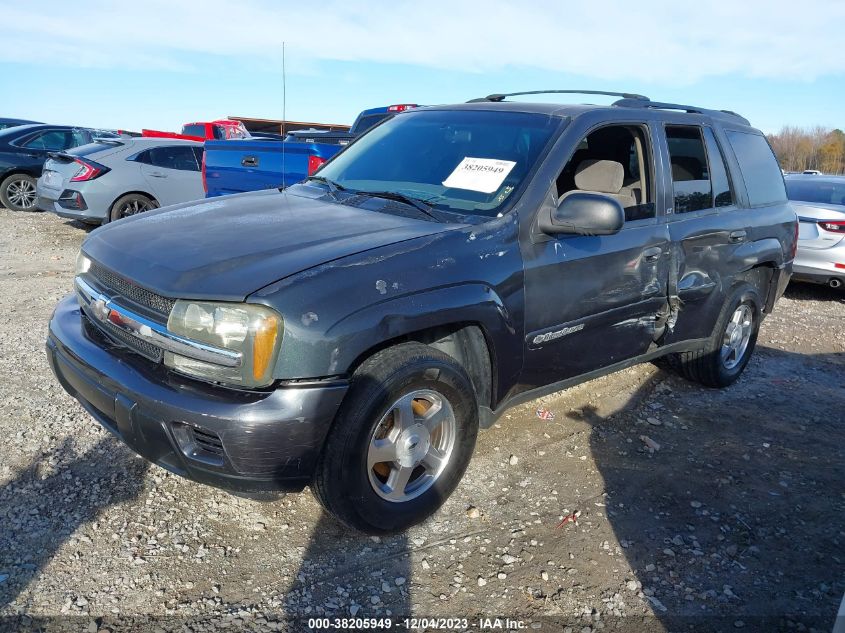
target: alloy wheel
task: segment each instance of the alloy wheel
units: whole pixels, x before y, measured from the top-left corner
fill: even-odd
[[[30,180],[24,179],[12,181],[7,188],[7,196],[9,201],[14,205],[23,209],[31,209],[35,207],[37,196],[35,185]]]
[[[151,205],[142,199],[135,198],[125,202],[119,209],[120,217],[126,217],[147,211],[151,209]]]
[[[457,432],[454,409],[445,396],[432,390],[414,390],[394,402],[375,428],[370,441],[367,458],[367,465],[369,480],[375,492],[386,501],[400,503],[414,499],[430,489],[444,471],[452,456]]]
[[[753,308],[744,302],[735,311],[727,325],[724,333],[720,355],[724,367],[729,370],[735,368],[743,358],[751,338],[753,329]]]

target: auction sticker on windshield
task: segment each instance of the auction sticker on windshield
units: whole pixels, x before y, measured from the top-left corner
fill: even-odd
[[[507,176],[516,164],[514,161],[484,158],[465,157],[442,184],[446,187],[464,189],[488,194],[497,191]]]

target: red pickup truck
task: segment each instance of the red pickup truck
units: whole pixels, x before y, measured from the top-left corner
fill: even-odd
[[[142,130],[142,136],[148,137],[182,139],[195,141],[241,139],[249,137],[249,133],[241,121],[224,119],[210,122],[199,122],[187,123],[183,125],[181,133],[175,133],[146,129]]]

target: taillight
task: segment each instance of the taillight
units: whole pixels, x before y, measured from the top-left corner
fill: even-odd
[[[418,107],[418,104],[394,104],[396,105],[391,105],[387,107],[388,112],[400,112]]]
[[[201,177],[203,189],[206,195],[208,193],[208,189],[206,171],[206,155],[204,149],[202,153],[201,168]]]
[[[841,233],[845,234],[845,221],[819,221],[818,223],[819,227],[826,231],[837,233]]]
[[[75,158],[74,162],[80,165],[80,169],[74,176],[70,178],[70,182],[81,182],[93,180],[106,173],[111,170],[109,168],[96,162],[77,158]]]
[[[314,155],[310,155],[308,161],[308,175],[310,176],[314,174],[327,160],[323,158]]]
[[[796,220],[794,227],[794,237],[792,246],[791,251],[791,259],[795,259],[797,252],[799,236],[800,226],[800,222]]]

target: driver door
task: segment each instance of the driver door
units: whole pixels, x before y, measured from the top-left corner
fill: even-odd
[[[660,334],[661,315],[666,308],[669,265],[669,236],[657,187],[662,186],[654,176],[656,155],[652,148],[652,133],[645,121],[600,127],[587,132],[559,176],[556,184],[558,197],[572,190],[595,191],[619,200],[625,210],[626,221],[621,231],[613,235],[596,236],[536,234],[522,244],[525,276],[525,346],[521,390],[540,387],[612,365],[645,353]]]

